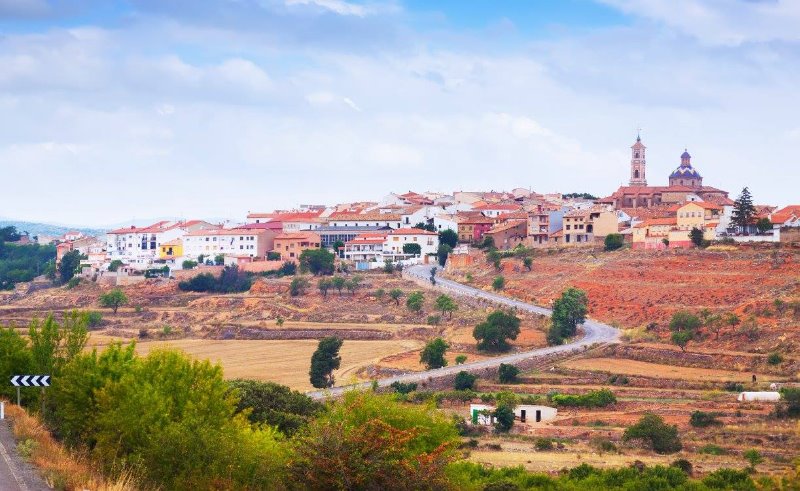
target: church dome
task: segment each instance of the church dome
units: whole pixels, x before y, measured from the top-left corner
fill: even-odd
[[[681,156],[681,159],[687,159],[691,158],[691,155],[685,150]]]
[[[669,178],[701,178],[702,176],[691,166],[684,166],[682,165],[676,169],[670,174]]]

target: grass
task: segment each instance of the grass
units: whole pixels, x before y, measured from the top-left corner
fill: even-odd
[[[573,359],[560,364],[567,368],[589,371],[595,371],[636,376],[667,378],[667,379],[718,382],[732,381],[749,382],[753,373],[714,369],[675,366],[624,359],[602,358],[591,358],[589,359]],[[764,382],[779,380],[782,378],[769,375],[759,374],[758,380]]]
[[[6,403],[6,414],[12,422],[14,435],[19,442],[18,447],[22,456],[38,468],[49,486],[56,489],[89,489],[97,491],[133,491],[139,488],[132,476],[125,474],[114,480],[107,479],[96,470],[88,459],[70,453],[55,440],[41,422],[18,406]]]
[[[194,358],[210,360],[222,364],[226,378],[247,378],[270,381],[286,385],[297,390],[311,390],[308,374],[311,356],[319,343],[315,340],[224,340],[184,339],[180,340],[157,342],[139,342],[136,347],[138,353],[145,355],[154,349],[161,347],[178,348]],[[362,341],[346,340],[341,349],[341,368],[335,372],[337,383],[345,383],[356,380],[358,370],[387,356],[420,348],[422,343],[415,341]]]

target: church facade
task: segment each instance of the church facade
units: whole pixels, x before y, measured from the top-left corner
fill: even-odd
[[[638,134],[636,141],[631,147],[630,178],[627,186],[622,186],[609,196],[597,201],[597,203],[611,205],[617,210],[632,208],[653,208],[685,203],[692,201],[704,201],[711,202],[721,205],[729,205],[733,203],[728,197],[728,192],[703,184],[703,178],[691,163],[691,155],[685,150],[681,156],[681,163],[668,177],[668,186],[648,186],[647,179],[646,148]]]

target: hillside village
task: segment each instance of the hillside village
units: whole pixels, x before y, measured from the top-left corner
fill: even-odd
[[[800,205],[778,206],[751,204],[749,193],[743,198],[750,211],[737,221],[736,203],[730,192],[707,185],[687,150],[680,155],[680,164],[666,178],[667,185],[648,185],[646,147],[639,136],[631,147],[630,182],[602,199],[583,194],[543,194],[524,188],[502,191],[407,192],[402,194],[392,192],[377,201],[360,201],[330,205],[302,205],[295,209],[251,212],[234,224],[216,224],[201,220],[160,221],[144,227],[133,225],[108,231],[104,237],[85,236],[79,232],[69,232],[57,239],[57,261],[72,250],[81,253],[81,275],[123,284],[135,281],[149,271],[177,271],[196,264],[235,265],[248,272],[261,272],[278,269],[284,261],[296,262],[303,250],[321,247],[336,251],[339,257],[359,270],[382,268],[388,261],[404,264],[436,262],[434,257],[468,253],[470,246],[490,244],[503,251],[519,246],[534,248],[569,247],[593,247],[614,234],[634,249],[658,250],[693,247],[702,241],[753,242],[791,242],[800,239]],[[459,246],[455,251],[440,247],[439,233],[448,230],[457,234]]]

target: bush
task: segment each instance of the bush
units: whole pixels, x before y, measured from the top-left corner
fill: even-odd
[[[601,452],[605,452],[614,453],[618,451],[617,446],[613,442],[606,438],[600,437],[593,437],[590,441],[590,445],[594,448]]]
[[[507,433],[514,426],[515,416],[512,406],[505,404],[500,404],[491,415],[495,418],[495,431],[499,433]]]
[[[613,233],[606,236],[604,241],[605,251],[613,251],[622,248],[624,244],[624,239],[622,234]]]
[[[492,288],[496,291],[499,291],[503,289],[505,285],[505,280],[503,276],[498,276],[493,280],[492,284]]]
[[[84,317],[88,328],[96,327],[100,325],[102,321],[102,313],[95,311],[89,311],[84,313]]]
[[[703,446],[698,449],[698,453],[702,454],[715,455],[725,455],[728,453],[726,449],[715,444],[710,443]]]
[[[289,291],[291,296],[300,296],[305,294],[305,290],[309,287],[309,281],[305,277],[297,277],[293,278],[290,284]]]
[[[432,326],[437,326],[440,324],[441,320],[441,316],[440,315],[432,314],[434,315],[429,315],[427,318],[427,324],[431,325]]]
[[[499,381],[502,383],[514,383],[517,381],[517,377],[519,373],[519,369],[513,365],[500,363],[502,364],[499,366],[498,375]]]
[[[548,438],[537,438],[534,444],[535,449],[538,451],[550,451],[554,449],[554,445],[552,440]]]
[[[789,418],[796,418],[800,417],[800,388],[793,388],[785,387],[780,390],[782,399],[779,404],[776,405],[775,411],[775,415],[780,418],[788,417]]]
[[[467,360],[467,356],[462,354],[455,357],[455,363],[458,365],[465,363]]]
[[[745,388],[743,384],[741,383],[729,381],[730,382],[725,382],[724,386],[723,387],[725,391],[734,392],[740,392],[744,391]]]
[[[477,376],[473,375],[468,372],[464,371],[460,371],[456,376],[454,380],[454,388],[457,390],[474,390]]]
[[[301,252],[299,259],[301,271],[305,272],[309,272],[314,275],[331,275],[334,271],[334,265],[335,255],[325,249],[307,249]]]
[[[408,297],[406,301],[406,306],[410,311],[415,312],[421,312],[424,305],[424,294],[418,291],[416,292],[412,292]]]
[[[182,261],[182,268],[186,270],[190,270],[195,268],[198,264],[198,262],[193,260],[187,260],[189,259]]]
[[[67,289],[71,289],[79,285],[82,281],[80,277],[73,277],[67,282],[66,287]]]
[[[404,383],[396,381],[391,384],[389,388],[392,388],[394,392],[401,394],[407,394],[416,391],[418,386],[416,383]]]
[[[721,426],[722,422],[717,418],[718,413],[709,412],[705,412],[697,410],[691,413],[689,422],[691,426],[695,427],[702,428],[713,426]]]
[[[691,476],[693,473],[693,466],[691,462],[685,459],[677,459],[670,464],[670,467],[678,468],[688,476]]]
[[[638,423],[626,429],[623,435],[623,441],[636,440],[642,440],[648,442],[654,451],[661,454],[668,453],[673,453],[681,450],[682,446],[678,435],[677,426],[670,425],[666,424],[660,416],[652,413],[645,413]]]
[[[767,363],[771,365],[778,365],[782,363],[783,362],[783,358],[781,354],[776,352],[773,352],[768,355],[767,359]]]
[[[756,488],[752,480],[747,472],[727,468],[723,468],[715,471],[706,476],[701,482],[710,489],[744,491],[755,491]]]
[[[313,400],[304,394],[275,383],[238,379],[227,382],[231,390],[239,397],[236,408],[237,414],[249,409],[248,420],[256,424],[266,424],[275,427],[286,435],[291,435],[295,433],[307,424],[324,409],[324,405]]]
[[[287,276],[291,276],[296,274],[297,266],[295,262],[291,261],[285,261],[281,266],[278,271],[280,275]]]
[[[604,407],[616,403],[616,397],[609,389],[601,389],[596,391],[591,391],[585,394],[577,395],[555,394],[550,399],[556,405],[572,407],[585,407],[589,408],[596,407]]]

